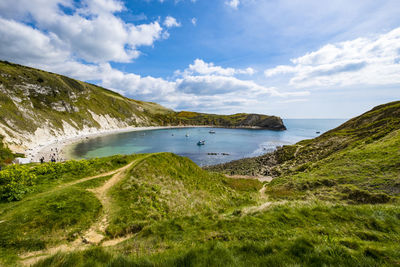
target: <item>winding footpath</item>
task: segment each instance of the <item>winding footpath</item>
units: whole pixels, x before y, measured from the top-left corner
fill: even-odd
[[[92,225],[83,235],[72,242],[43,250],[31,252],[21,255],[20,256],[22,265],[29,266],[34,264],[40,260],[50,256],[58,252],[67,252],[85,249],[92,245],[111,246],[122,242],[131,237],[131,235],[105,241],[105,231],[109,223],[109,216],[111,209],[111,201],[108,195],[109,190],[121,180],[129,169],[137,164],[151,155],[148,155],[135,160],[121,168],[109,172],[94,176],[83,178],[79,180],[61,185],[55,189],[51,190],[51,191],[85,182],[91,180],[112,175],[112,177],[99,187],[92,189],[86,189],[92,192],[99,200],[102,206],[101,214],[98,218]]]

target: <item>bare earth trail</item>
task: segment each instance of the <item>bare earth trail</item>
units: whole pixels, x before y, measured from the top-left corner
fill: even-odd
[[[108,219],[111,207],[110,197],[107,195],[108,191],[122,179],[128,169],[137,164],[144,159],[150,156],[150,155],[135,160],[123,167],[122,168],[105,173],[99,175],[88,177],[62,185],[50,191],[56,190],[91,180],[107,176],[114,175],[101,186],[93,189],[86,189],[89,191],[93,192],[101,203],[102,209],[100,216],[85,233],[74,241],[68,244],[64,244],[44,250],[31,252],[21,255],[20,256],[22,265],[29,266],[34,264],[40,260],[59,252],[68,252],[76,250],[82,250],[92,245],[110,246],[115,245],[131,237],[130,235],[102,242],[105,237],[105,231],[109,223]]]
[[[266,184],[263,184],[262,188],[259,191],[259,200],[262,201],[261,204],[256,205],[252,206],[244,207],[241,211],[242,216],[244,216],[252,214],[263,211],[268,208],[272,205],[278,205],[286,203],[286,201],[273,202],[269,201],[268,200],[268,195],[265,194],[266,189]],[[268,176],[246,176],[237,175],[233,176],[226,176],[226,177],[234,179],[256,179],[260,181],[260,182],[264,182],[268,183],[272,181],[273,179],[272,177]]]
[[[303,145],[298,145],[297,143],[297,148],[294,154],[294,157],[297,157],[297,155],[300,149],[304,147]]]
[[[273,178],[274,177],[268,176],[255,176],[237,175],[227,175],[225,174],[226,177],[233,179],[247,179],[251,180],[254,179],[259,181],[263,183],[264,182],[271,182]]]
[[[244,216],[256,213],[262,211],[263,211],[268,208],[272,205],[278,205],[283,203],[285,202],[274,202],[268,201],[268,197],[265,193],[266,189],[266,184],[263,184],[262,188],[259,191],[259,202],[257,205],[251,206],[242,207],[240,211],[241,211],[241,216]],[[255,176],[235,175],[224,175],[228,178],[233,179],[249,179],[258,180],[263,183],[265,182],[267,183],[272,182],[273,178],[269,176]],[[221,215],[223,216],[221,217],[229,217],[233,214],[231,213],[226,213]]]

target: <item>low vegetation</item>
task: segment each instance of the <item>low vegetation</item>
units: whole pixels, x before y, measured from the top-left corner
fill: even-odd
[[[224,174],[201,169],[188,159],[170,153],[142,154],[60,163],[32,164],[25,166],[10,166],[0,171],[0,183],[2,195],[0,206],[0,265],[66,266],[307,266],[395,266],[400,264],[400,175],[400,134],[399,117],[400,103],[396,102],[381,106],[313,140],[306,140],[294,145],[281,148],[277,152],[260,157],[217,166],[212,169],[231,174],[270,175],[276,177],[270,182],[261,183],[256,179],[227,178]],[[104,238],[96,243],[82,237],[95,225]],[[106,191],[99,198],[98,187]],[[103,187],[113,181],[110,187]]]
[[[32,192],[40,192],[46,190],[62,183],[73,181],[77,179],[102,173],[124,166],[136,156],[132,155],[130,156],[115,156],[103,158],[98,158],[87,160],[78,160],[80,161],[71,160],[64,163],[50,163],[22,165],[10,165],[4,168],[0,173],[0,202],[8,202],[22,199],[28,194]]]
[[[348,121],[335,129],[329,131],[314,139],[301,141],[294,145],[283,146],[279,148],[273,153],[266,154],[258,157],[239,160],[224,164],[213,166],[207,169],[217,171],[229,174],[270,176],[277,177],[304,171],[321,160],[327,159],[332,155],[337,156],[339,152],[346,150],[347,151],[357,148],[362,149],[365,145],[377,142],[383,138],[388,136],[395,131],[400,129],[400,101],[398,101],[376,107],[368,112]],[[393,151],[388,152],[386,160],[392,160],[394,155]]]

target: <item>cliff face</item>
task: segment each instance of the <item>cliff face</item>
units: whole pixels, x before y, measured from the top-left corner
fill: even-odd
[[[270,129],[275,130],[286,130],[286,127],[285,127],[281,118],[274,116],[265,117],[265,115],[255,114],[249,114],[244,120],[240,122],[238,126],[241,127],[257,127]]]
[[[275,116],[271,116],[258,114],[249,114],[241,113],[230,115],[222,115],[199,113],[193,112],[183,111],[177,113],[175,117],[176,122],[182,125],[209,125],[221,127],[242,128],[260,128],[272,130],[286,130],[286,129],[281,118]]]
[[[109,90],[63,76],[5,62],[0,62],[0,135],[5,136],[4,140],[13,151],[21,151],[28,147],[50,141],[62,136],[71,136],[103,130],[116,129],[131,126],[147,126],[160,124],[160,119],[156,118],[156,114],[173,114],[173,111],[156,104],[129,99]]]
[[[277,130],[285,129],[281,120],[277,117],[262,115],[235,114],[229,116],[186,112],[196,116],[188,117],[182,116],[183,112],[175,112],[155,103],[133,100],[101,87],[76,80],[60,75],[6,62],[0,61],[0,136],[4,136],[4,141],[14,152],[22,152],[26,149],[61,138],[72,137],[82,134],[95,133],[100,131],[142,126],[187,125],[213,125],[227,127],[260,127]]]

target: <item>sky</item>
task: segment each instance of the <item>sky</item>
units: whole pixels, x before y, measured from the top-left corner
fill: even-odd
[[[349,118],[360,114],[377,105],[400,99],[400,6],[400,0],[332,0],[328,1],[310,0],[71,0],[0,0],[0,59],[34,67],[61,74],[100,85],[134,99],[156,102],[172,109],[224,114],[230,114],[242,112],[275,115],[285,118]]]

